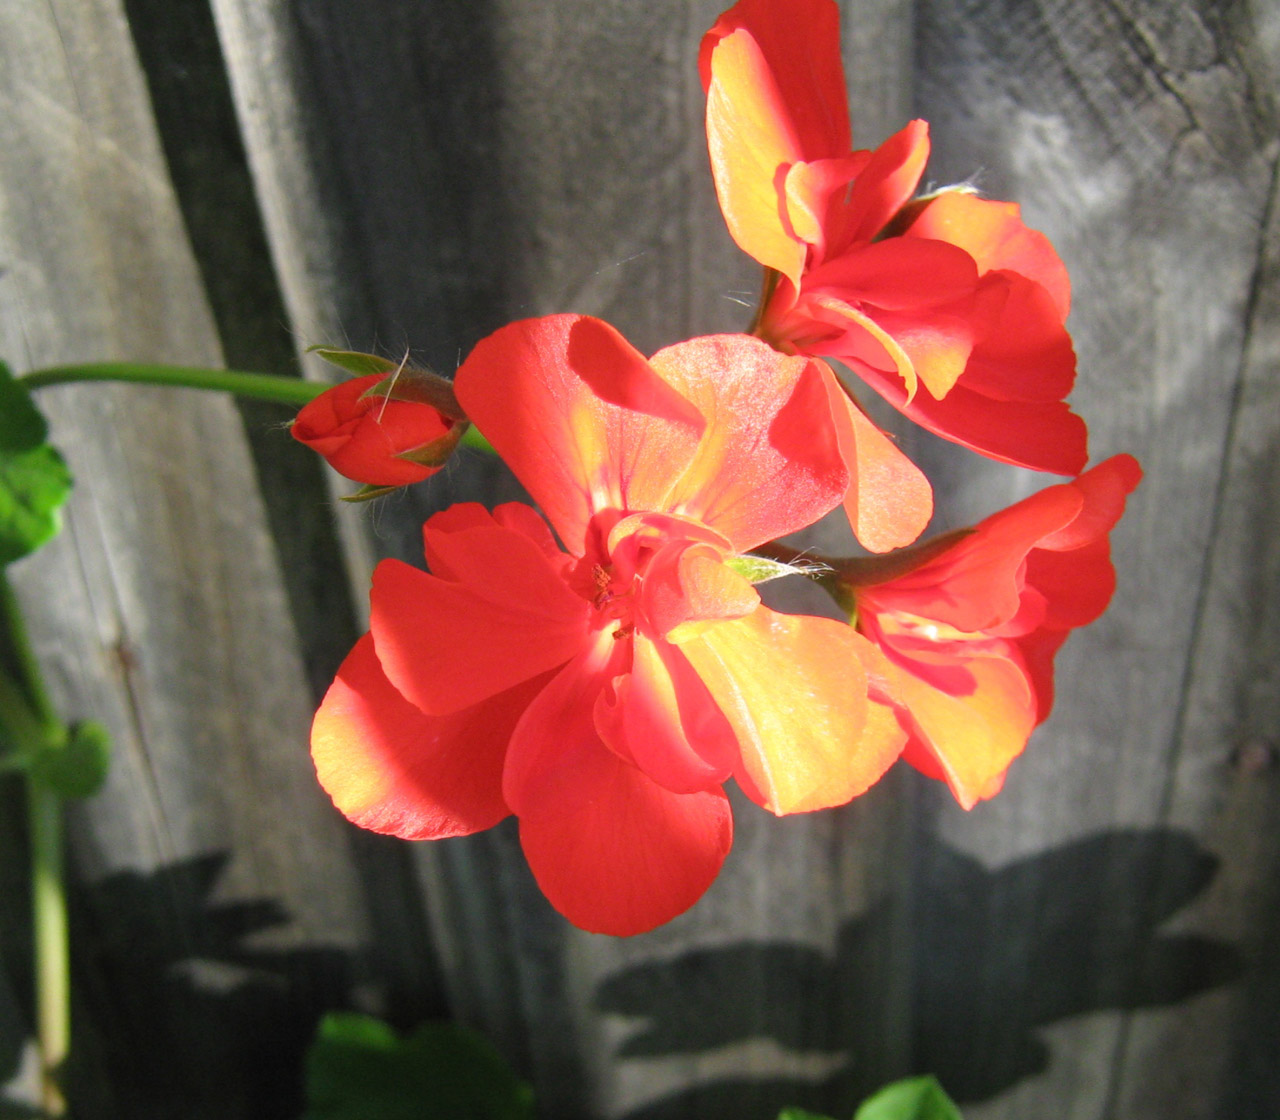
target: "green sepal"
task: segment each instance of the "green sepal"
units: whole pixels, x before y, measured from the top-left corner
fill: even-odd
[[[307,350],[359,377],[380,373],[390,375],[365,392],[364,397],[377,396],[429,405],[452,419],[465,421],[466,417],[457,401],[451,381],[431,371],[371,354],[313,346]]]
[[[489,1043],[472,1031],[450,1024],[424,1024],[404,1039],[385,1023],[365,1015],[339,1012],[324,1016],[305,1063],[306,1120],[533,1120],[533,1090],[515,1075]]]
[[[454,424],[444,435],[417,448],[398,454],[396,458],[429,468],[442,466],[450,457],[456,449],[464,433],[467,423],[463,421]]]
[[[860,1106],[853,1120],[962,1120],[960,1111],[931,1074],[897,1081],[880,1090]]]
[[[60,454],[45,442],[48,432],[47,424],[24,387],[14,380],[7,366],[0,362],[0,565],[10,563],[33,552],[57,533],[61,525],[60,509],[69,494],[72,482],[70,473]]]
[[[750,554],[730,556],[725,562],[727,566],[753,584],[757,584],[792,575],[818,576],[827,571],[826,566],[818,562],[808,563],[788,563],[766,557]]]
[[[372,500],[392,493],[399,489],[398,486],[366,484],[353,494],[340,496],[340,500],[351,503],[358,503]]]
[[[30,777],[64,798],[84,798],[96,793],[105,781],[110,765],[111,743],[109,732],[102,724],[90,719],[72,724],[63,743],[49,745],[37,754],[29,768]]]
[[[387,377],[366,391],[361,398],[378,397],[426,405],[455,421],[467,419],[455,395],[452,382],[429,371],[405,366],[399,367]]]
[[[367,376],[374,373],[389,373],[398,369],[401,364],[377,355],[331,348],[320,345],[314,345],[307,348],[307,353],[315,353],[324,360],[356,376]]]

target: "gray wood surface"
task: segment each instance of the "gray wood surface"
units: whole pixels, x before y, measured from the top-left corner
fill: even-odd
[[[1122,0],[879,0],[841,5],[857,143],[874,144],[915,114],[932,122],[935,184],[972,177],[1051,236],[1071,270],[1081,372],[1074,403],[1090,424],[1094,457],[1131,450],[1148,472],[1115,539],[1120,586],[1111,611],[1060,655],[1058,706],[996,799],[965,815],[939,786],[899,770],[849,809],[780,821],[738,802],[735,851],[697,908],[657,932],[620,942],[571,930],[539,896],[510,823],[468,840],[406,846],[348,828],[315,787],[305,748],[310,705],[359,625],[370,563],[381,554],[417,560],[421,519],[454,500],[518,497],[509,475],[473,454],[415,491],[331,521],[333,501],[310,461],[294,455],[274,415],[166,391],[50,389],[41,397],[79,480],[63,538],[16,573],[54,690],[67,712],[106,719],[118,741],[109,789],[72,815],[77,910],[79,1087],[86,1115],[276,1117],[293,1114],[298,1050],[324,1008],[360,1005],[405,1025],[446,1012],[483,1029],[535,1085],[545,1117],[771,1120],[783,1102],[849,1115],[858,1093],[907,1070],[936,1071],[974,1120],[1265,1118],[1280,1114],[1279,663],[1280,322],[1274,2],[1189,6]],[[723,230],[707,175],[694,53],[718,3],[486,0],[464,4],[323,0],[56,0],[0,7],[0,354],[18,367],[114,356],[325,373],[297,351],[317,341],[415,356],[448,373],[476,340],[510,318],[569,309],[605,316],[643,349],[743,324],[758,278]],[[902,441],[936,479],[940,526],[965,525],[1045,481],[905,431]],[[0,1059],[16,1064],[23,1004],[21,876],[5,861]],[[0,820],[7,851],[21,847],[19,821],[9,805]]]
[[[13,572],[55,700],[69,716],[93,716],[109,725],[115,743],[106,790],[71,813],[77,991],[75,1094],[87,1116],[281,1116],[297,1108],[296,1065],[319,1010],[349,1000],[369,922],[348,834],[316,787],[304,744],[312,700],[240,417],[230,400],[192,393],[128,388],[52,388],[40,398],[77,480],[62,536]],[[0,6],[0,177],[0,350],[18,369],[111,356],[199,364],[221,363],[219,342],[159,145],[144,80],[120,5],[105,1]]]

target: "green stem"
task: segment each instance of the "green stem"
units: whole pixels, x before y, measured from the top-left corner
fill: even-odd
[[[32,879],[32,898],[37,1028],[41,1067],[41,1104],[47,1118],[64,1117],[66,1104],[58,1079],[70,1049],[70,966],[62,832],[62,802],[58,795],[30,778],[27,783]]]
[[[48,697],[20,607],[5,573],[0,568],[0,619],[7,637],[8,651],[13,660],[11,668],[15,674],[30,710],[34,712],[41,728],[47,735],[60,733],[62,725]]]
[[[65,886],[61,797],[26,774],[29,837],[32,877],[32,911],[37,1032],[40,1055],[42,1107],[47,1118],[63,1117],[67,1109],[57,1078],[70,1049],[69,943]],[[23,757],[32,758],[49,740],[65,736],[65,730],[49,700],[21,613],[8,580],[0,570],[0,609],[17,680],[11,682],[8,673],[0,673],[0,719]]]
[[[89,381],[108,381],[156,384],[224,392],[299,407],[308,403],[330,386],[298,378],[209,368],[115,362],[104,362],[44,368],[22,375],[17,380],[30,390],[52,385]]]
[[[330,386],[322,383],[275,375],[205,368],[116,362],[103,362],[43,368],[21,375],[16,379],[29,390],[55,385],[91,381],[103,381],[153,384],[228,392],[238,395],[298,407],[304,406]],[[462,435],[461,443],[493,455],[494,449],[473,426]]]

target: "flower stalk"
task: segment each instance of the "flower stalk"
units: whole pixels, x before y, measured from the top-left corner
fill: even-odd
[[[42,368],[22,375],[16,379],[30,391],[54,385],[98,381],[161,385],[231,393],[238,396],[302,408],[330,387],[326,384],[293,377],[211,368],[125,362],[99,362]],[[464,430],[459,443],[493,454],[492,447],[481,433],[471,427]]]
[[[28,828],[32,881],[32,911],[36,1005],[36,1031],[40,1057],[41,1105],[46,1118],[59,1118],[66,1114],[66,1104],[58,1078],[70,1048],[70,975],[61,796],[28,770],[24,775],[27,789]],[[49,701],[18,605],[7,579],[0,575],[0,607],[12,674],[0,672],[0,726],[11,740],[19,759],[30,761],[49,743],[64,740],[67,733]]]

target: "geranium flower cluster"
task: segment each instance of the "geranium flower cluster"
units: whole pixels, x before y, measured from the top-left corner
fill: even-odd
[[[649,930],[688,909],[712,883],[732,844],[727,782],[778,815],[840,806],[871,787],[898,757],[946,783],[966,809],[998,792],[1008,767],[1053,705],[1052,660],[1071,629],[1097,618],[1114,591],[1108,537],[1141,473],[1128,455],[1086,469],[1086,426],[1063,401],[1074,380],[1066,272],[1046,238],[1022,224],[1017,206],[954,188],[915,198],[928,154],[928,126],[916,120],[873,152],[852,149],[834,0],[743,0],[719,18],[700,48],[711,168],[729,233],[765,270],[763,297],[750,334],[692,338],[645,357],[603,321],[569,314],[515,322],[480,342],[456,374],[445,411],[397,397],[391,376],[339,385],[303,412],[295,431],[351,478],[379,487],[436,469],[467,419],[485,435],[538,505],[455,505],[424,524],[426,571],[389,559],[373,575],[370,629],[344,662],[315,719],[311,746],[319,779],[340,810],[359,826],[416,840],[473,834],[514,813],[528,863],[551,904],[583,929],[621,935]],[[971,528],[916,544],[933,511],[928,480],[867,417],[830,358],[931,431],[1001,461],[1071,476]],[[762,604],[752,581],[790,570],[777,540],[842,505],[866,556],[830,559],[820,573],[850,622],[779,613]]]

